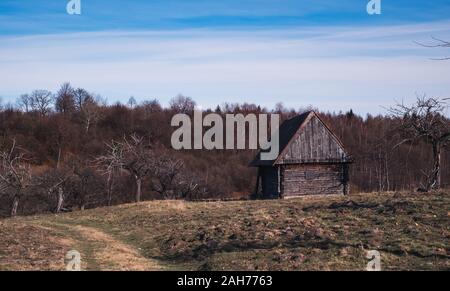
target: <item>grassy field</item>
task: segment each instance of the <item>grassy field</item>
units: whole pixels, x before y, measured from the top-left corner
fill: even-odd
[[[0,270],[65,270],[64,256],[67,251],[74,249],[80,251],[83,270],[364,270],[368,261],[365,257],[367,250],[380,250],[382,270],[450,270],[450,192],[440,192],[431,194],[395,193],[354,195],[343,197],[319,197],[287,200],[218,202],[155,201],[90,210],[59,215],[47,215],[0,220]]]

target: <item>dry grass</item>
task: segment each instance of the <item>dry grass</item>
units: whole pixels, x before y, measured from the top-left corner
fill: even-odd
[[[162,270],[162,267],[155,261],[147,259],[140,255],[137,250],[130,246],[115,239],[109,235],[95,228],[77,225],[74,229],[81,234],[89,243],[98,245],[93,255],[98,264],[102,267],[101,270],[129,270],[133,271],[154,270]]]
[[[130,269],[123,263],[135,260],[140,263],[140,269],[223,270],[364,270],[367,262],[365,256],[366,250],[379,250],[382,255],[382,268],[386,270],[450,270],[449,256],[450,244],[450,196],[448,192],[426,194],[396,193],[356,195],[341,197],[321,197],[302,199],[263,201],[211,202],[157,201],[84,211],[57,216],[41,216],[1,221],[0,232],[9,239],[0,243],[0,268],[13,269],[51,269],[53,261],[58,266],[66,247],[76,247],[82,252],[87,269]],[[116,255],[104,255],[105,247],[111,247]],[[34,252],[35,247],[44,250],[48,248],[47,252]],[[56,237],[50,245],[45,238]],[[60,238],[68,239],[65,244]],[[18,223],[22,228],[14,228]]]
[[[64,261],[64,254],[74,245],[74,241],[69,238],[61,236],[52,229],[33,225],[27,222],[15,221],[0,221],[0,270],[62,270],[65,268]]]

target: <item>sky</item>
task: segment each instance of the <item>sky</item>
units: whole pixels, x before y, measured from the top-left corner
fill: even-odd
[[[156,98],[166,105],[173,96],[180,94],[192,97],[203,108],[214,107],[225,102],[252,102],[271,108],[278,102],[295,109],[312,106],[324,111],[337,112],[351,109],[361,114],[379,114],[395,102],[411,102],[419,95],[425,94],[441,98],[450,98],[450,61],[436,61],[431,58],[450,56],[450,49],[426,48],[415,43],[433,43],[432,37],[450,40],[450,0],[381,0],[381,15],[369,15],[365,7],[370,0],[222,0],[81,0],[81,15],[69,15],[66,10],[67,0],[0,0],[0,96],[4,103],[13,102],[20,95],[36,89],[57,90],[60,84],[66,82],[104,96],[111,102],[126,102],[131,95],[138,101]]]

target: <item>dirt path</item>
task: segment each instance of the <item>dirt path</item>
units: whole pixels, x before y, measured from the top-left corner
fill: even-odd
[[[82,270],[125,271],[156,271],[166,269],[156,260],[148,259],[141,255],[136,248],[116,239],[110,235],[99,229],[92,227],[52,222],[54,223],[44,225],[40,224],[36,225],[43,229],[55,231],[64,236],[68,241],[71,240],[70,246],[66,246],[68,251],[72,249],[79,251],[82,257]]]
[[[78,225],[73,228],[82,235],[82,237],[86,239],[88,243],[92,245],[91,250],[93,258],[102,270],[131,270],[135,271],[152,270],[161,270],[164,268],[159,265],[157,261],[148,259],[140,255],[136,249],[116,239],[102,231],[95,228]]]

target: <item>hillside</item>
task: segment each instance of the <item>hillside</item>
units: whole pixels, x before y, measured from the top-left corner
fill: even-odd
[[[343,197],[321,197],[289,200],[222,202],[155,201],[55,215],[47,215],[0,220],[0,270],[61,270],[65,269],[64,256],[68,250],[76,249],[81,253],[83,269],[92,270],[304,270],[364,270],[367,262],[365,250],[380,250],[383,270],[450,270],[450,195],[448,191],[430,194],[397,193],[354,195]]]

